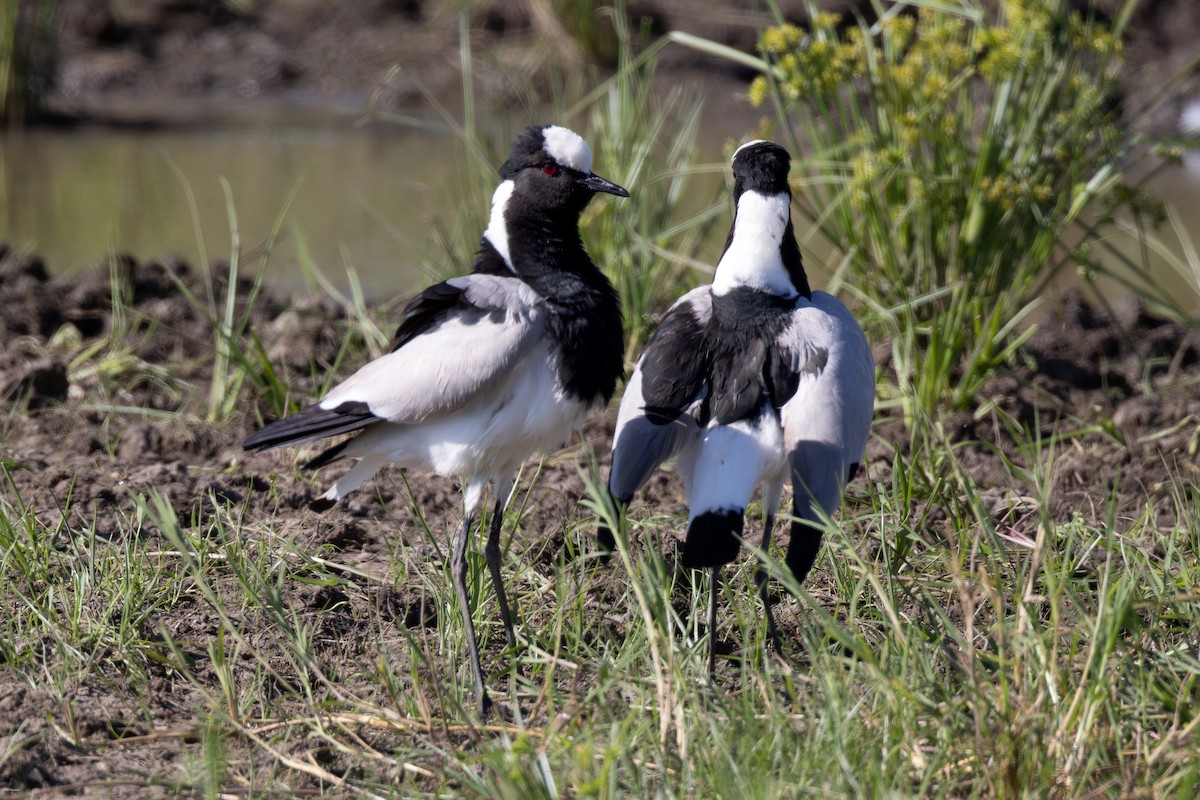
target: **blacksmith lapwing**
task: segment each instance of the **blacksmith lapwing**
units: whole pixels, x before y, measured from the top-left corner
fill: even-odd
[[[761,485],[766,515],[762,549],[767,550],[785,478],[792,477],[795,517],[785,561],[798,581],[803,581],[814,563],[821,539],[820,513],[831,514],[839,506],[844,484],[853,477],[865,449],[873,412],[875,376],[873,357],[862,329],[844,305],[830,294],[810,289],[790,217],[789,154],[776,144],[759,140],[742,145],[733,155],[735,218],[711,285],[696,288],[679,299],[666,314],[625,389],[616,427],[608,489],[618,502],[626,505],[658,466],[675,454],[689,505],[689,522],[681,560],[686,567],[711,569],[709,672],[714,669],[718,570],[739,553],[746,506]],[[760,567],[759,578],[771,639],[778,639],[766,592],[766,574]],[[613,532],[602,526],[598,533],[602,546],[614,546]]]
[[[489,705],[466,588],[466,550],[474,513],[486,485],[491,484],[495,503],[485,554],[510,648],[517,643],[501,576],[499,540],[504,509],[520,466],[532,455],[562,446],[583,423],[589,410],[605,408],[623,371],[623,329],[616,291],[586,253],[577,227],[581,213],[597,191],[628,197],[627,190],[592,173],[592,152],[583,138],[562,126],[532,126],[519,135],[504,166],[472,273],[426,288],[407,305],[390,353],[370,362],[334,388],[318,403],[260,429],[243,442],[246,449],[262,451],[356,431],[356,435],[312,458],[304,467],[317,468],[348,457],[359,460],[311,505],[316,510],[325,510],[387,465],[462,478],[465,512],[454,546],[452,572],[466,632],[475,690],[482,713]]]

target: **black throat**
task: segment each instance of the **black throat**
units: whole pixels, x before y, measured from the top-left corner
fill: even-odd
[[[560,356],[560,381],[566,392],[586,402],[608,403],[624,368],[624,339],[619,301],[613,286],[587,255],[579,235],[576,217],[567,223],[526,218],[506,220],[509,254],[515,274],[543,297],[550,313],[549,330]]]
[[[794,232],[793,223],[789,214],[788,221],[780,247],[781,258],[793,285],[801,296],[809,300],[812,298],[812,293],[802,261],[800,250]]]

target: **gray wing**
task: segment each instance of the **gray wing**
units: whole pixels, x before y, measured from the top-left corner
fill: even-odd
[[[608,484],[610,492],[622,503],[627,503],[658,467],[677,452],[686,440],[700,431],[695,414],[707,391],[702,353],[704,332],[712,312],[710,286],[702,286],[686,294],[671,307],[626,386],[620,407],[613,443],[613,455]]]
[[[397,335],[398,349],[370,362],[329,392],[318,407],[330,411],[348,404],[364,404],[373,416],[396,423],[414,423],[458,410],[500,382],[542,338],[546,326],[542,298],[517,277],[474,274],[449,280],[426,291],[415,301]],[[436,287],[438,300],[432,305],[429,300]],[[418,315],[412,311],[422,301]],[[419,317],[419,328],[410,321]]]
[[[813,300],[794,311],[792,323],[776,341],[794,386],[781,411],[785,440],[792,462],[793,477],[828,514],[838,507],[841,489],[866,448],[873,412],[875,388],[873,356],[861,327],[839,300],[823,292],[813,292]]]

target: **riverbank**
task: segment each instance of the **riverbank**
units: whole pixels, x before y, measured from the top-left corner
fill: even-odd
[[[131,125],[176,125],[265,118],[278,113],[359,118],[369,109],[381,111],[427,107],[431,98],[452,104],[461,94],[461,48],[466,21],[477,95],[499,108],[511,107],[606,70],[614,53],[605,40],[611,27],[607,13],[588,4],[572,4],[567,14],[550,0],[472,3],[464,19],[457,4],[416,0],[373,0],[333,5],[317,0],[262,0],[247,2],[156,0],[134,3],[105,0],[64,0],[59,6],[45,95],[49,119]],[[1200,7],[1189,0],[1141,2],[1128,26],[1126,85],[1130,98],[1149,97],[1199,54]],[[754,53],[759,32],[775,20],[770,12],[736,0],[697,4],[683,0],[636,0],[627,6],[634,28],[650,39],[670,31],[681,31]],[[751,74],[746,68],[673,44],[662,53],[658,79],[663,86],[703,86],[710,124],[720,125],[736,109],[740,115],[754,114],[742,96]],[[1156,130],[1175,133],[1188,94],[1165,103],[1154,117]],[[870,0],[824,0],[818,7],[871,20],[874,14]],[[807,18],[806,0],[776,0],[783,18],[803,25]],[[1098,0],[1100,14],[1114,14],[1120,0]]]

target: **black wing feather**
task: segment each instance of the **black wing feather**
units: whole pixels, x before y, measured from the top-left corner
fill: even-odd
[[[641,365],[643,398],[646,418],[658,425],[674,422],[696,398],[700,392],[706,377],[706,360],[701,355],[705,349],[706,335],[705,326],[699,321],[690,307],[682,306],[667,315],[650,342]]]
[[[358,430],[381,420],[372,413],[366,403],[358,401],[348,401],[333,409],[325,409],[315,405],[267,425],[247,438],[243,443],[243,448],[257,452]]]
[[[820,375],[827,365],[829,353],[827,348],[815,346],[806,342],[803,346],[803,358],[799,370],[795,369],[796,359],[786,352],[775,351],[771,353],[764,374],[769,395],[774,409],[779,410],[790,401],[796,391],[803,375]]]
[[[712,374],[711,415],[720,425],[730,424],[753,416],[762,405],[763,379],[768,353],[766,343],[759,338],[733,340],[739,345],[736,350],[728,347],[720,347],[713,363]]]
[[[403,317],[393,338],[393,353],[416,336],[436,328],[444,318],[447,311],[457,306],[465,304],[465,287],[456,286],[448,282],[442,282],[429,287],[412,299],[405,308]]]

